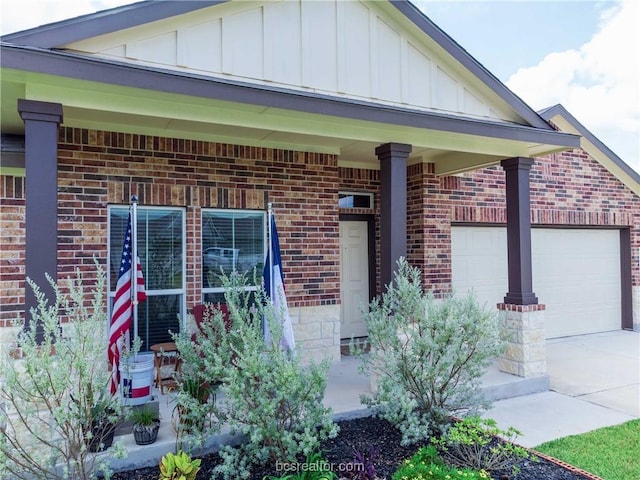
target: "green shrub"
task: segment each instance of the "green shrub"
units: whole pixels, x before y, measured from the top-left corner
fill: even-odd
[[[478,471],[467,468],[459,468],[446,465],[437,457],[437,452],[434,448],[423,447],[410,458],[404,461],[392,476],[392,480],[490,480],[491,478],[487,472],[483,470]]]
[[[371,397],[362,395],[363,403],[376,409],[381,416],[398,426],[403,435],[403,444],[423,441],[434,433],[442,433],[452,417],[477,412],[489,406],[482,396],[480,379],[492,360],[503,351],[505,346],[496,313],[481,307],[471,293],[463,299],[450,296],[436,300],[432,294],[423,292],[419,270],[409,266],[405,259],[400,259],[394,281],[383,295],[381,301],[374,300],[365,316],[371,347],[370,353],[360,353],[362,372],[379,379],[377,392]]]
[[[27,327],[23,319],[15,320],[14,325],[18,330],[16,349],[6,349],[0,353],[0,369],[3,378],[0,382],[0,402],[7,410],[0,422],[3,427],[0,431],[0,478],[79,479],[93,479],[100,472],[109,475],[107,460],[110,456],[123,454],[123,448],[113,448],[98,456],[89,453],[89,443],[99,448],[104,438],[112,433],[112,425],[122,416],[119,397],[111,397],[108,391],[110,376],[106,359],[107,337],[107,318],[104,300],[105,274],[96,262],[97,272],[95,276],[76,274],[75,278],[60,282],[60,287],[49,279],[55,295],[50,304],[40,288],[31,281],[27,280],[37,299],[37,307],[31,311],[31,325]],[[41,339],[37,334],[36,323],[41,330]]]
[[[218,384],[220,402],[197,405],[194,401],[190,405],[194,412],[202,411],[202,415],[210,415],[213,420],[205,430],[218,430],[223,423],[228,424],[232,432],[242,434],[246,440],[237,448],[225,447],[220,452],[224,462],[216,471],[226,478],[247,478],[251,464],[295,462],[298,455],[308,455],[317,449],[321,441],[337,434],[337,425],[333,423],[331,410],[323,405],[329,362],[302,364],[300,354],[291,355],[279,347],[283,330],[272,305],[261,288],[257,293],[244,290],[245,278],[236,274],[231,277],[222,276],[230,326],[226,329],[219,310],[204,320],[194,342],[187,333],[175,337],[183,359],[183,382],[190,378]],[[272,343],[265,344],[262,326],[263,318],[270,326]]]
[[[521,433],[511,426],[506,430],[499,429],[494,419],[483,419],[477,416],[470,416],[455,423],[444,436],[433,442],[440,447],[446,460],[453,464],[476,469],[482,468],[489,471],[511,468],[517,473],[517,463],[521,460],[530,457],[528,451],[524,448],[511,443]]]

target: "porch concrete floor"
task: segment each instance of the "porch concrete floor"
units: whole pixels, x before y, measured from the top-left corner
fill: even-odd
[[[640,332],[616,331],[606,333],[554,339],[547,342],[548,376],[526,379],[500,372],[494,364],[483,378],[483,387],[487,396],[495,401],[493,407],[484,414],[496,420],[501,428],[516,427],[524,434],[515,440],[524,446],[531,447],[546,441],[569,435],[582,433],[601,427],[617,424],[640,417]],[[336,420],[366,415],[367,411],[359,401],[360,394],[371,393],[370,380],[358,373],[358,361],[355,357],[343,356],[341,362],[331,367],[324,402],[333,408]],[[132,434],[115,437],[122,442],[130,453],[126,459],[115,461],[113,467],[119,470],[155,465],[163,455],[176,449],[175,436],[171,422],[171,412],[173,408],[173,394],[161,395],[157,392],[162,422],[157,442],[147,446],[136,446]],[[210,450],[232,439],[227,432],[210,439],[205,448]]]

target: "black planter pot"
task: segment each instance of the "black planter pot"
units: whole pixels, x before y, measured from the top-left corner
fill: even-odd
[[[154,443],[157,439],[159,429],[160,425],[160,420],[155,420],[152,425],[148,425],[134,424],[132,430],[133,428],[134,439],[137,445],[148,445]]]
[[[90,452],[101,452],[112,446],[115,432],[115,424],[102,422],[97,424],[92,424],[91,429],[92,436],[87,445]]]

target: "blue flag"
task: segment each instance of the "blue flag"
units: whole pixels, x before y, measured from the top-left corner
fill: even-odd
[[[278,235],[274,215],[270,215],[271,229],[270,247],[268,251],[263,272],[265,289],[274,306],[274,316],[281,322],[283,329],[281,343],[281,347],[291,353],[295,351],[295,344],[294,340],[291,320],[289,315],[284,283],[284,277]],[[271,337],[267,323],[265,321],[264,328],[265,341],[270,343]],[[273,261],[271,262],[269,251],[273,257]]]

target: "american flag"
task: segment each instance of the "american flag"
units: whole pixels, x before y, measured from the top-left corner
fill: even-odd
[[[120,381],[119,364],[124,342],[129,343],[129,333],[133,315],[132,286],[132,236],[131,213],[129,213],[128,222],[123,246],[120,266],[110,324],[108,354],[108,359],[112,369],[110,389],[112,395],[116,394]],[[140,261],[136,258],[136,288],[138,301],[144,301],[146,296]]]

